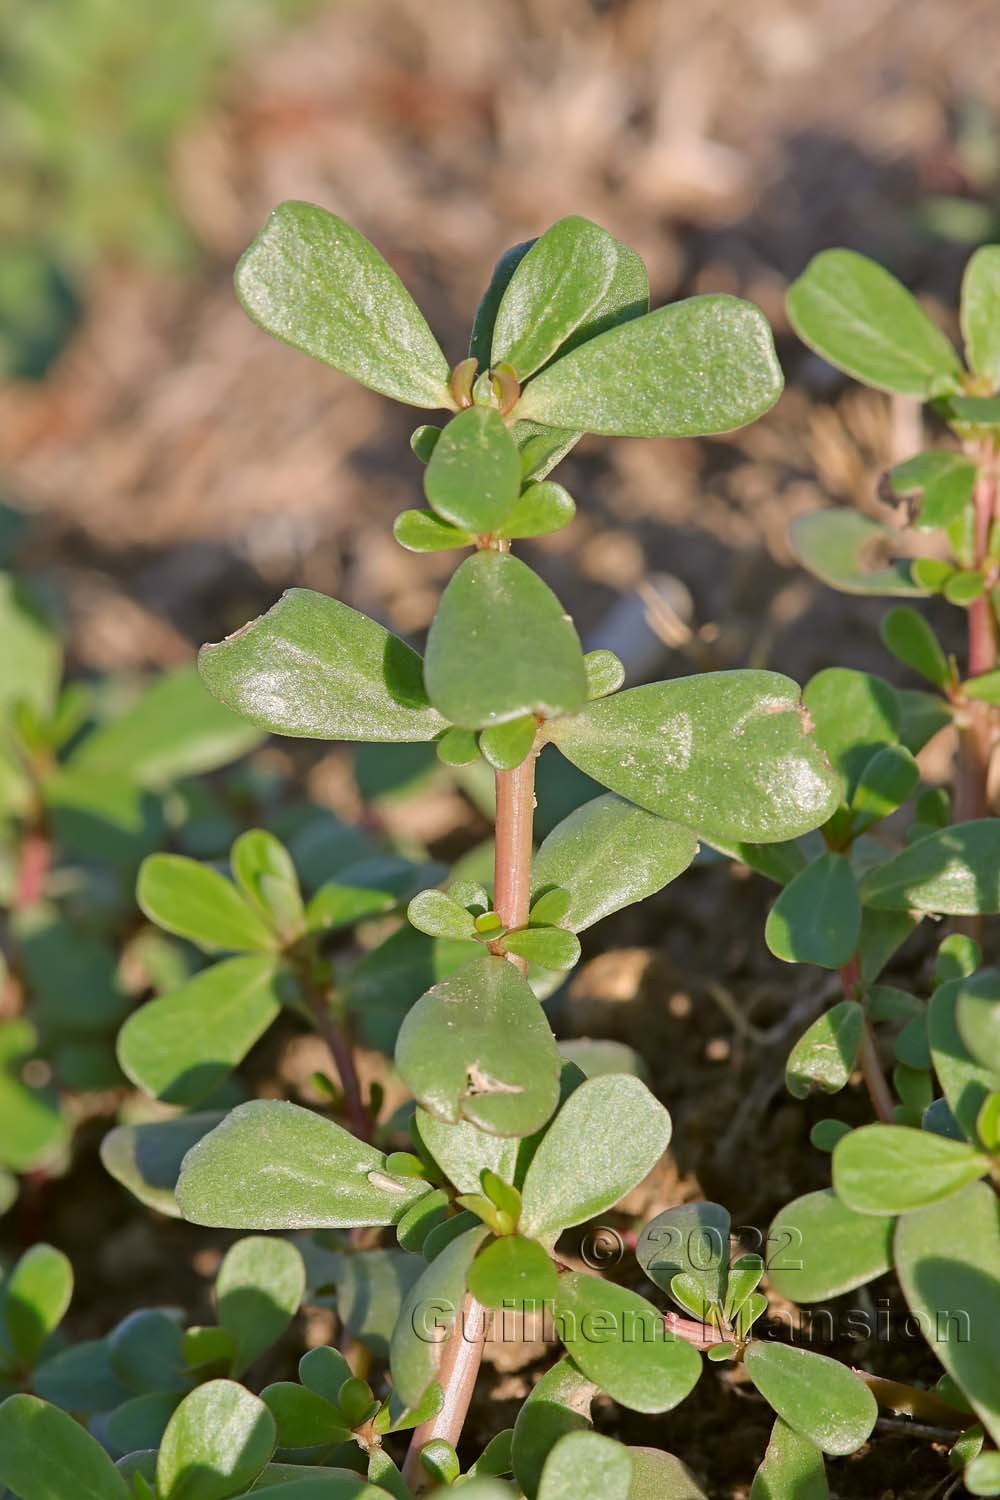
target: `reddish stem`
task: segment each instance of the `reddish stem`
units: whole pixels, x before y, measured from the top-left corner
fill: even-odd
[[[52,857],[52,844],[43,826],[34,826],[26,831],[21,841],[14,897],[14,909],[25,910],[36,905],[43,899],[45,886]]]
[[[992,707],[984,702],[967,700],[962,708],[955,785],[955,822],[962,822],[989,816],[988,779],[995,734]],[[979,568],[988,562],[990,537],[997,504],[997,480],[996,457],[992,442],[988,441],[976,448],[978,471],[973,500],[975,517],[974,544],[974,564]],[[989,586],[968,608],[968,649],[967,676],[974,677],[995,670],[997,665],[997,624]]]
[[[533,752],[513,771],[496,772],[495,881],[494,907],[505,928],[525,926],[529,914],[532,855],[535,756]],[[469,1295],[442,1352],[437,1377],[444,1395],[442,1410],[414,1430],[403,1470],[403,1477],[414,1490],[424,1481],[418,1458],[425,1444],[439,1438],[456,1447],[462,1434],[483,1354],[487,1322],[486,1311]],[[526,967],[522,960],[510,955],[509,959],[523,972]]]
[[[890,1124],[894,1117],[894,1099],[879,1058],[874,1035],[868,1018],[864,1015],[858,1061],[872,1105],[879,1120]],[[847,999],[858,999],[858,990],[863,982],[858,959],[854,957],[838,971],[844,994]]]
[[[338,1021],[331,1012],[327,995],[314,990],[310,995],[310,1001],[317,1029],[332,1055],[341,1084],[347,1116],[354,1134],[366,1142],[371,1142],[373,1133],[372,1122],[365,1104],[355,1060],[353,1044],[345,1021]]]

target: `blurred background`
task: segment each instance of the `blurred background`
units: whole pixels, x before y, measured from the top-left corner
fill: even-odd
[[[293,581],[333,592],[418,640],[452,559],[404,555],[390,537],[391,516],[416,500],[420,474],[407,446],[411,415],[269,340],[246,321],[231,292],[231,266],[272,205],[284,197],[311,198],[359,225],[416,294],[452,361],[461,357],[474,306],[499,251],[571,211],[593,217],[645,255],[656,303],[701,290],[731,290],[759,301],[776,327],[790,387],[776,412],[746,433],[708,442],[584,442],[559,474],[581,507],[576,525],[535,546],[531,558],[563,596],[587,637],[626,652],[635,675],[749,661],[785,667],[801,679],[836,655],[843,665],[867,665],[880,607],[846,601],[802,579],[784,540],[791,515],[832,499],[875,511],[879,467],[917,447],[910,415],[843,383],[788,336],[783,290],[817,249],[843,243],[880,258],[947,318],[969,249],[1000,232],[1000,14],[994,0],[510,0],[505,4],[372,0],[0,0],[0,494],[5,542],[26,572],[44,572],[63,610],[76,666],[104,671],[175,664],[247,618]]]

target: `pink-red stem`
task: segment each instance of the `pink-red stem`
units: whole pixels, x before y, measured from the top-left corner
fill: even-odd
[[[875,1038],[869,1021],[866,1015],[863,1020],[858,1062],[874,1111],[880,1121],[891,1123],[894,1117],[894,1099],[879,1058]],[[839,975],[845,998],[856,1000],[862,981],[859,961],[856,957],[840,968]]]

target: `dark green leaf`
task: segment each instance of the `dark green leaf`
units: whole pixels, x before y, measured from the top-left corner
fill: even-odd
[[[467,559],[458,569],[442,597],[428,637],[426,663],[427,687],[436,709],[459,727],[477,729],[530,714],[547,717],[574,711],[585,699],[586,684],[582,653],[574,627],[554,594],[524,563],[510,555],[487,550]],[[525,650],[525,641],[531,641],[531,652]]]
[[[513,424],[511,431],[521,456],[522,477],[526,483],[531,480],[542,481],[572,449],[580,439],[581,433],[555,428],[536,422],[518,420]]]
[[[657,1413],[673,1409],[690,1393],[701,1372],[701,1361],[695,1349],[667,1332],[660,1310],[631,1291],[608,1282],[575,1273],[561,1275],[555,1305],[556,1331],[575,1364],[619,1404],[638,1412]]]
[[[33,1390],[43,1399],[74,1413],[104,1412],[113,1409],[128,1398],[129,1392],[116,1377],[111,1365],[108,1339],[83,1341],[63,1348],[39,1365],[33,1373]]]
[[[1000,976],[996,969],[990,968],[969,979],[962,987],[957,1000],[957,1024],[962,1039],[969,1052],[981,1066],[993,1070],[1000,1068]]]
[[[118,1036],[118,1058],[124,1072],[140,1089],[174,1104],[193,1105],[205,1099],[224,1080],[276,1018],[281,1008],[283,974],[274,958],[261,954],[228,959],[200,972],[171,994],[155,999],[133,1013]]]
[[[0,1405],[0,1481],[23,1500],[112,1500],[128,1500],[128,1488],[109,1457],[91,1435],[66,1413],[28,1394],[15,1394]]]
[[[227,1251],[217,1276],[215,1290],[218,1324],[234,1339],[236,1354],[231,1374],[236,1378],[278,1339],[298,1310],[305,1290],[305,1270],[300,1252],[284,1239],[252,1236],[240,1240]]]
[[[1000,1443],[1000,1203],[990,1185],[976,1183],[938,1205],[904,1216],[896,1231],[896,1268],[907,1302],[934,1354],[970,1402],[995,1443]]]
[[[968,1050],[959,1027],[958,1006],[970,996],[973,1006],[977,995],[995,993],[997,972],[987,970],[969,979],[958,979],[941,984],[932,996],[927,1018],[927,1033],[934,1068],[949,1106],[967,1138],[978,1145],[977,1118],[988,1096],[1000,1089],[1000,1049],[993,1067],[982,1066]]]
[[[897,606],[889,611],[882,621],[881,634],[887,649],[901,661],[926,678],[935,686],[946,690],[950,684],[951,674],[947,659],[932,629],[923,616],[910,606]]]
[[[151,1392],[128,1399],[113,1411],[102,1425],[102,1436],[112,1453],[121,1456],[139,1451],[154,1451],[158,1448],[169,1422],[182,1398],[178,1392]]]
[[[781,1295],[796,1303],[820,1302],[866,1284],[891,1267],[893,1219],[859,1213],[847,1207],[831,1190],[812,1192],[788,1204],[775,1217],[767,1236],[768,1274],[772,1286]]]
[[[170,1217],[181,1217],[174,1191],[184,1156],[193,1145],[224,1119],[223,1112],[212,1112],[180,1114],[173,1118],[118,1126],[103,1136],[100,1149],[102,1164],[109,1173],[143,1203]]]
[[[833,249],[817,254],[789,290],[787,301],[789,317],[800,338],[833,365],[873,388],[926,399],[943,389],[956,388],[960,365],[954,349],[900,282],[877,263],[851,250]]]
[[[261,1100],[238,1106],[219,1127],[194,1146],[185,1158],[176,1194],[185,1218],[196,1223],[231,1228],[286,1229],[388,1225],[396,1222],[409,1205],[427,1190],[420,1180],[394,1177],[385,1170],[385,1156],[334,1123],[288,1102]],[[260,1175],[260,1162],[268,1161],[267,1175]]]
[[[33,1027],[24,1018],[13,1018],[0,1025],[0,1116],[5,1124],[0,1143],[0,1163],[17,1171],[26,1171],[60,1152],[69,1140],[69,1126],[60,1113],[58,1097],[53,1090],[33,1087],[24,1080],[24,1069],[37,1050],[37,1038]]]
[[[877,1410],[875,1399],[864,1383],[840,1362],[802,1348],[754,1340],[746,1350],[745,1367],[753,1383],[779,1416],[796,1432],[827,1454],[841,1456],[854,1452],[868,1439],[875,1425]]]
[[[506,959],[489,955],[475,960],[426,993],[404,1020],[396,1046],[396,1065],[404,1081],[427,1111],[453,1124],[463,1118],[498,1135],[527,1136],[542,1126],[551,1115],[558,1098],[560,1059],[547,1021],[527,984]]]
[[[7,573],[0,573],[0,632],[4,641],[5,668],[0,683],[0,711],[6,716],[17,703],[28,705],[39,715],[49,715],[54,704],[62,668],[62,653],[57,633],[38,607],[27,586]]]
[[[139,906],[149,919],[165,930],[185,938],[210,952],[220,951],[269,950],[275,948],[275,934],[234,885],[215,869],[185,856],[173,854],[156,854],[148,857],[140,868],[136,896]]]
[[[438,1189],[426,1194],[408,1209],[396,1226],[398,1242],[403,1249],[416,1254],[421,1253],[425,1241],[430,1231],[449,1218],[449,1196],[445,1191]]]
[[[768,842],[792,838],[821,824],[833,813],[839,799],[838,783],[808,732],[797,686],[788,678],[770,672],[751,670],[710,673],[632,689],[588,705],[578,713],[549,725],[548,735],[574,765],[640,806],[692,828],[710,838]]]
[[[162,1500],[224,1500],[247,1489],[269,1460],[275,1447],[276,1431],[273,1417],[260,1399],[231,1380],[215,1380],[202,1385],[188,1395],[171,1418],[159,1450],[156,1469],[157,1496]]]
[[[494,267],[490,281],[478,305],[474,320],[469,347],[469,357],[476,359],[480,369],[487,369],[491,362],[491,351],[493,332],[499,307],[507,287],[520,262],[538,240],[530,239],[519,243],[503,252]]]
[[[510,514],[520,494],[521,470],[518,451],[498,411],[490,407],[474,406],[459,413],[448,423],[436,444],[424,474],[424,491],[429,504],[439,517],[465,532],[480,535],[496,532]]]
[[[400,1398],[409,1406],[417,1404],[437,1375],[442,1349],[464,1306],[469,1269],[478,1250],[488,1236],[486,1226],[480,1226],[469,1230],[453,1241],[431,1262],[411,1287],[400,1310],[390,1342],[390,1363],[394,1387]]]
[[[961,321],[967,359],[971,370],[990,381],[995,390],[1000,384],[1000,245],[985,245],[976,250],[967,264],[963,279],[961,299]]]
[[[613,1074],[586,1080],[565,1101],[534,1154],[523,1186],[522,1233],[552,1245],[564,1228],[586,1221],[613,1206],[652,1171],[670,1142],[671,1126],[669,1114],[639,1079],[627,1075]]]
[[[211,697],[193,665],[160,677],[123,716],[101,727],[86,738],[70,758],[73,769],[108,776],[126,777],[143,786],[159,788],[181,776],[199,775],[226,765],[260,743],[260,731]]]
[[[772,954],[787,962],[810,963],[835,970],[848,961],[856,951],[860,930],[861,910],[856,883],[850,864],[845,856],[830,852],[822,855],[794,878],[782,891],[769,914],[765,929],[765,941]]]
[[[569,1359],[564,1358],[551,1367],[534,1386],[517,1416],[512,1443],[512,1465],[517,1481],[530,1500],[535,1500],[546,1459],[559,1440],[569,1433],[586,1431],[590,1426],[590,1409],[596,1388]]]
[[[690,865],[697,851],[697,840],[691,830],[656,816],[610,793],[585,803],[557,825],[540,846],[532,872],[533,888],[537,893],[556,885],[569,893],[569,903],[558,923],[574,932],[582,931],[611,913],[654,894]]]
[[[561,357],[530,382],[516,410],[518,417],[568,429],[622,436],[690,436],[734,430],[758,418],[775,403],[784,385],[768,324],[756,306],[724,294],[690,298],[614,327]]]
[[[381,625],[336,600],[308,589],[290,589],[269,611],[221,642],[204,646],[199,655],[199,670],[210,691],[225,704],[265,730],[294,737],[345,740],[411,742],[431,740],[447,726],[427,701],[419,656]]]
[[[281,1381],[265,1387],[260,1397],[270,1410],[276,1425],[278,1443],[281,1448],[302,1449],[344,1443],[350,1438],[350,1428],[344,1417],[329,1400],[304,1386],[291,1382]]]
[[[750,1500],[830,1500],[822,1454],[811,1442],[778,1418],[774,1425],[765,1456],[752,1484]]]
[[[627,1448],[607,1437],[591,1432],[569,1433],[558,1441],[545,1462],[538,1491],[538,1500],[578,1500],[585,1494],[599,1495],[602,1500],[631,1500],[633,1465]]]
[[[537,1241],[516,1235],[509,1235],[494,1240],[483,1249],[473,1262],[469,1272],[468,1288],[480,1303],[494,1309],[512,1309],[526,1312],[541,1311],[542,1303],[556,1297],[559,1283],[555,1267],[549,1255]]]
[[[962,685],[962,690],[966,696],[979,701],[983,701],[993,704],[1000,704],[1000,670],[979,675],[966,680]]]
[[[815,1088],[830,1095],[844,1088],[855,1066],[864,1026],[864,1011],[858,1002],[845,1000],[837,1004],[814,1022],[794,1046],[786,1064],[785,1083],[792,1096],[803,1100]]]
[[[993,820],[985,819],[961,824],[930,833],[868,873],[860,886],[864,905],[885,909],[910,909],[952,916],[1000,912],[1000,845]]]
[[[423,316],[397,276],[373,246],[356,230],[323,208],[304,202],[287,202],[276,208],[237,266],[235,281],[239,299],[250,317],[268,333],[387,396],[418,407],[451,407],[448,365]]]
[[[989,1170],[989,1160],[966,1144],[906,1126],[874,1124],[853,1131],[836,1146],[833,1155],[833,1187],[839,1199],[859,1213],[888,1216],[905,1213],[944,1200]]]
[[[140,1394],[156,1390],[185,1391],[191,1384],[190,1373],[183,1355],[183,1337],[179,1309],[161,1308],[141,1308],[126,1316],[108,1336],[109,1363],[117,1380],[131,1392]]]
[[[678,1205],[659,1214],[645,1226],[636,1249],[637,1259],[648,1277],[658,1286],[667,1291],[678,1276],[692,1279],[706,1303],[722,1305],[725,1296],[730,1255],[730,1216],[723,1207],[710,1201]]]
[[[403,1300],[423,1266],[419,1258],[398,1250],[374,1249],[359,1255],[313,1251],[318,1264],[309,1273],[311,1285],[310,1300],[325,1305],[335,1305],[339,1317],[352,1334],[380,1360],[388,1357],[390,1337],[398,1319]],[[316,1289],[332,1282],[335,1288],[330,1302]],[[300,1378],[316,1387],[311,1375],[308,1380],[300,1366]]]
[[[877,752],[864,768],[851,800],[852,826],[855,836],[892,814],[912,796],[920,783],[920,770],[912,754],[903,745],[891,745]]]
[[[707,1500],[704,1492],[698,1487],[688,1469],[677,1457],[660,1449],[630,1446],[633,1474],[629,1500]]]
[[[866,765],[884,747],[895,744],[899,736],[900,712],[897,695],[889,684],[872,675],[849,669],[831,668],[817,673],[804,688],[803,699],[813,724],[816,741],[843,779],[845,802],[850,800]]]
[[[849,594],[884,596],[925,596],[929,591],[912,580],[909,560],[891,560],[899,550],[892,532],[847,507],[811,512],[795,517],[789,528],[789,540],[793,552],[805,568],[830,587]]]

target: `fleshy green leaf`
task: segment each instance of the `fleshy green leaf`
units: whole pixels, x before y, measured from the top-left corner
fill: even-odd
[[[434,449],[424,475],[424,491],[429,504],[439,517],[465,532],[481,535],[496,532],[509,516],[520,494],[521,470],[518,451],[498,411],[489,407],[473,406],[457,414],[444,429]]]
[[[910,606],[898,606],[888,612],[882,621],[881,634],[887,649],[901,661],[939,688],[947,689],[950,683],[951,675],[947,659],[932,628],[921,614]]]
[[[125,1074],[141,1089],[168,1102],[190,1106],[206,1098],[232,1071],[281,1012],[283,974],[274,958],[264,955],[248,955],[224,961],[200,972],[176,990],[141,1007],[127,1020],[118,1037],[118,1059]]]
[[[631,1500],[633,1493],[631,1487],[633,1468],[629,1449],[607,1437],[591,1432],[569,1433],[558,1441],[545,1462],[538,1491],[538,1500],[578,1500],[585,1494],[599,1495],[602,1500]]]
[[[778,1418],[775,1423],[764,1458],[752,1484],[750,1500],[830,1500],[822,1454],[813,1443]]]
[[[109,1361],[115,1377],[131,1392],[141,1394],[153,1390],[183,1392],[191,1385],[190,1372],[183,1356],[183,1333],[178,1309],[163,1308],[140,1308],[123,1319],[110,1334],[108,1340]]]
[[[965,695],[978,701],[983,701],[993,704],[1000,704],[1000,669],[968,679],[962,683],[962,689]]]
[[[276,1430],[273,1418],[261,1399],[231,1380],[215,1380],[199,1386],[185,1398],[170,1421],[159,1450],[156,1469],[157,1493],[161,1500],[226,1500],[248,1487],[270,1459],[275,1446]]]
[[[23,1018],[7,1019],[0,1027],[0,1115],[5,1125],[0,1140],[0,1163],[16,1171],[26,1171],[60,1151],[69,1139],[69,1125],[60,1113],[58,1097],[52,1089],[34,1087],[24,1081],[23,1070],[38,1048],[35,1029]]]
[[[831,508],[796,516],[789,527],[789,540],[793,553],[807,570],[829,586],[841,592],[860,595],[923,597],[930,591],[912,580],[909,560],[892,560],[896,550],[894,533],[855,511],[845,508]]]
[[[393,524],[393,535],[396,541],[407,550],[419,553],[427,553],[450,550],[474,545],[475,539],[473,535],[443,521],[430,510],[409,509],[399,513]]]
[[[469,344],[469,357],[475,359],[479,367],[484,370],[490,366],[493,331],[501,301],[520,262],[538,240],[530,239],[519,243],[505,250],[496,262],[489,282],[476,310]]]
[[[156,854],[148,857],[140,867],[136,896],[139,905],[146,916],[164,930],[183,937],[209,952],[223,951],[270,950],[276,946],[274,932],[248,902],[234,884],[212,867],[185,856],[173,854]]]
[[[988,1096],[1000,1089],[1000,1053],[993,1068],[981,1065],[967,1049],[958,1024],[958,1006],[965,996],[983,992],[982,979],[985,974],[988,994],[996,982],[996,973],[988,970],[970,979],[958,979],[941,984],[932,996],[927,1017],[927,1034],[933,1065],[948,1105],[967,1138],[974,1144],[978,1144],[977,1119]]]
[[[956,388],[960,366],[955,350],[901,283],[877,263],[851,250],[833,249],[817,254],[788,291],[787,310],[798,337],[833,365],[873,388],[928,399],[944,386]]]
[[[597,1387],[568,1359],[564,1358],[551,1367],[533,1387],[516,1418],[512,1443],[512,1462],[515,1478],[529,1500],[535,1500],[546,1459],[559,1441],[568,1434],[586,1431],[590,1426],[590,1409]]]
[[[697,853],[697,839],[691,830],[648,812],[610,793],[584,803],[554,828],[540,846],[532,871],[533,888],[537,893],[555,885],[569,892],[569,904],[559,923],[571,931],[579,933],[611,913],[654,894],[686,869]]]
[[[807,730],[797,686],[786,677],[764,670],[715,672],[636,688],[593,703],[547,727],[550,738],[574,765],[639,806],[688,826],[710,839],[773,842],[795,837],[825,822],[839,802],[839,784]]]
[[[385,1156],[334,1123],[288,1102],[261,1100],[236,1107],[218,1127],[193,1147],[185,1158],[176,1194],[183,1214],[189,1221],[217,1227],[267,1229],[328,1228],[394,1224],[408,1206],[428,1189],[421,1181],[392,1176],[385,1169]],[[259,1173],[262,1160],[269,1164],[266,1176]]]
[[[236,1378],[276,1341],[297,1312],[305,1290],[305,1270],[300,1253],[295,1246],[283,1239],[252,1236],[240,1240],[228,1250],[222,1262],[215,1285],[218,1325],[232,1335],[237,1351],[232,1373]]]
[[[686,1466],[674,1455],[659,1449],[642,1447],[629,1447],[633,1471],[632,1485],[629,1494],[629,1500],[707,1500],[704,1492],[698,1487]],[[810,1496],[802,1500],[811,1500]]]
[[[667,1291],[678,1276],[690,1278],[700,1289],[703,1299],[710,1304],[722,1304],[725,1297],[730,1256],[730,1215],[721,1205],[705,1201],[678,1205],[659,1214],[645,1226],[636,1249],[636,1256],[645,1273],[658,1286]]]
[[[194,665],[160,676],[127,712],[89,734],[69,758],[73,770],[109,777],[124,777],[142,786],[159,788],[181,776],[200,775],[223,766],[252,749],[262,739],[259,730],[215,699],[203,684]]]
[[[794,1046],[786,1064],[785,1083],[792,1096],[803,1100],[814,1087],[827,1094],[837,1093],[844,1088],[855,1066],[864,1024],[864,1011],[858,1002],[845,1000],[835,1005],[812,1024]]]
[[[735,430],[763,415],[776,402],[784,384],[767,321],[753,304],[722,294],[689,298],[612,328],[562,356],[529,383],[516,409],[517,417],[571,430],[623,436],[691,436]]]
[[[618,247],[614,237],[597,225],[581,217],[573,216],[558,221],[535,242],[519,261],[502,295],[493,329],[490,364],[510,363],[522,383],[549,360],[577,329],[596,313],[609,291],[618,266]]]
[[[477,930],[473,918],[467,910],[443,891],[432,889],[421,892],[411,900],[407,909],[407,917],[413,927],[429,936],[456,939],[475,939]]]
[[[633,1411],[656,1413],[671,1410],[689,1394],[701,1372],[701,1360],[691,1345],[667,1333],[662,1313],[645,1299],[622,1287],[579,1273],[562,1274],[555,1303],[556,1332],[576,1365],[618,1403]]]
[[[546,717],[571,712],[585,700],[586,683],[582,652],[576,632],[555,595],[531,569],[512,555],[485,551],[467,559],[455,573],[440,601],[427,642],[426,675],[428,692],[438,712],[460,727],[477,729],[530,714]]]
[[[506,959],[489,955],[478,958],[426,993],[404,1020],[396,1046],[396,1065],[404,1081],[427,1111],[453,1124],[463,1118],[498,1135],[525,1136],[540,1128],[550,1117],[558,1099],[560,1060],[549,1026],[528,985]]]
[[[912,754],[903,745],[891,745],[877,752],[866,765],[860,777],[851,801],[852,827],[855,835],[883,820],[905,803],[915,793],[920,781],[920,770]]]
[[[283,1448],[300,1449],[344,1443],[349,1440],[351,1433],[347,1422],[331,1401],[302,1385],[283,1381],[266,1386],[260,1394],[275,1420],[278,1445]]]
[[[765,940],[771,953],[785,962],[813,964],[835,970],[848,961],[855,952],[860,932],[861,910],[855,878],[847,857],[827,851],[794,878],[782,891],[767,918]]]
[[[88,1432],[66,1413],[30,1394],[14,1394],[0,1405],[0,1481],[23,1500],[122,1500],[128,1500],[128,1488],[108,1455]]]
[[[319,1264],[308,1274],[311,1283],[310,1300],[325,1305],[335,1305],[339,1317],[352,1334],[380,1360],[388,1357],[390,1338],[398,1320],[403,1302],[422,1267],[420,1258],[398,1250],[367,1250],[363,1255],[316,1252]],[[320,1289],[332,1282],[334,1289],[329,1303]],[[311,1372],[308,1380],[300,1366],[300,1378],[316,1387]]]
[[[321,207],[301,201],[279,204],[239,262],[235,278],[237,294],[248,315],[268,333],[384,395],[417,407],[451,407],[448,365],[425,320],[394,271],[359,232]]]
[[[410,742],[431,740],[447,726],[427,701],[419,656],[379,624],[338,601],[308,589],[290,589],[270,610],[220,643],[203,646],[198,661],[202,678],[215,697],[245,718],[271,732],[294,737],[343,740]]]
[[[861,885],[861,897],[866,906],[896,910],[912,909],[953,916],[1000,912],[1000,845],[994,820],[984,819],[956,825],[930,833],[868,873]]]
[[[416,1405],[437,1376],[442,1349],[464,1306],[468,1274],[474,1258],[489,1233],[484,1225],[469,1230],[453,1241],[430,1263],[411,1287],[400,1310],[390,1342],[390,1364],[395,1391],[408,1406]]]
[[[919,454],[892,469],[890,475],[893,492],[900,497],[919,496],[919,509],[915,524],[919,530],[945,529],[961,518],[971,499],[977,470],[975,463],[961,453],[938,450]]]
[[[490,726],[483,730],[479,737],[479,748],[486,761],[496,770],[504,771],[516,769],[532,751],[537,731],[537,724],[533,715],[529,714],[521,718]]]
[[[804,688],[803,701],[814,727],[815,739],[843,779],[845,800],[850,802],[864,768],[882,748],[895,744],[899,736],[901,716],[897,695],[888,683],[873,675],[851,669],[829,668],[815,675]]]
[[[169,1422],[182,1398],[178,1392],[150,1392],[128,1399],[111,1412],[102,1424],[102,1437],[113,1454],[124,1455],[140,1451],[154,1451],[158,1448]]]
[[[874,1124],[853,1131],[836,1145],[833,1155],[833,1185],[838,1197],[856,1212],[878,1215],[896,1215],[926,1206],[950,1197],[989,1170],[990,1160],[968,1145],[906,1126]]]
[[[625,1074],[609,1074],[582,1082],[563,1104],[533,1156],[522,1190],[521,1232],[552,1245],[564,1228],[587,1221],[614,1205],[651,1172],[670,1142],[671,1123],[669,1114],[639,1079]]]
[[[506,953],[513,953],[545,969],[563,971],[570,969],[580,960],[580,943],[574,934],[556,926],[533,925],[509,933],[499,940],[499,947]]]
[[[967,264],[963,279],[961,299],[961,321],[967,359],[971,370],[989,380],[994,388],[1000,387],[1000,245],[987,245],[977,249]]]
[[[499,531],[502,537],[512,539],[527,538],[550,534],[563,528],[574,518],[576,508],[573,499],[563,486],[553,481],[542,481],[528,486],[509,512]]]
[[[100,1150],[102,1164],[109,1173],[143,1203],[170,1217],[181,1217],[174,1191],[184,1156],[193,1145],[223,1120],[224,1112],[213,1111],[204,1113],[180,1114],[174,1118],[117,1126],[103,1137]]]
[[[0,1297],[0,1310],[17,1361],[27,1369],[33,1365],[46,1340],[57,1328],[69,1306],[73,1289],[73,1269],[63,1252],[48,1244],[38,1244],[25,1251],[4,1283]]]
[[[555,1267],[549,1255],[537,1241],[517,1235],[508,1235],[495,1240],[484,1248],[473,1262],[469,1272],[468,1285],[470,1291],[481,1304],[494,1309],[541,1310],[542,1303],[557,1296],[559,1282]]]
[[[1000,973],[991,967],[972,977],[962,987],[957,1000],[957,1023],[961,1037],[970,1054],[984,1067],[993,1070],[1000,1068]]]
[[[586,653],[584,659],[587,678],[587,699],[591,700],[605,697],[616,692],[623,686],[625,675],[624,663],[610,650],[600,649]]]
[[[494,1136],[463,1120],[451,1125],[418,1107],[415,1118],[416,1128],[421,1140],[451,1183],[462,1193],[479,1192],[482,1170],[490,1170],[507,1182],[512,1182],[518,1154],[518,1140]]]
[[[825,1300],[868,1283],[891,1267],[893,1219],[860,1213],[849,1208],[830,1190],[809,1193],[786,1205],[775,1218],[767,1235],[768,1277],[778,1294],[800,1304]]]
[[[129,1393],[115,1375],[111,1365],[108,1339],[84,1340],[65,1347],[38,1365],[33,1374],[33,1389],[38,1396],[73,1413],[105,1412],[112,1409],[128,1398]]]
[[[300,887],[293,860],[284,845],[272,834],[262,829],[249,829],[238,837],[232,846],[230,861],[234,879],[246,898],[264,921],[274,928],[286,943],[300,935],[304,921],[304,911]]]
[[[822,1451],[833,1456],[841,1456],[857,1451],[870,1435],[877,1419],[877,1403],[866,1385],[840,1362],[799,1347],[754,1340],[747,1349],[744,1366],[754,1384],[782,1420]]]
[[[1000,1204],[992,1187],[977,1183],[937,1205],[905,1216],[897,1226],[895,1247],[896,1267],[906,1300],[934,1354],[970,1402],[995,1443],[1000,1444]]]

